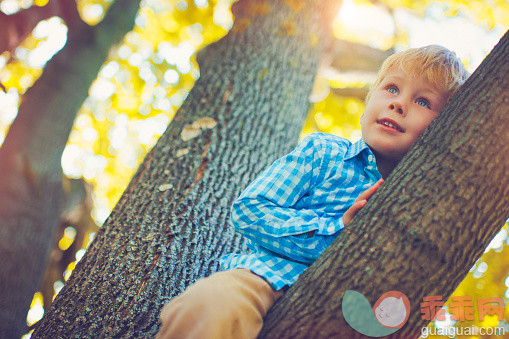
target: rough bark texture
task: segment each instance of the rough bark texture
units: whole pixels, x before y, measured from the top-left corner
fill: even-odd
[[[421,319],[420,304],[424,296],[441,295],[446,301],[509,217],[509,157],[509,53],[509,34],[507,33],[467,82],[420,138],[376,194],[338,238],[269,312],[261,337],[276,338],[365,338],[345,323],[342,311],[342,300],[346,290],[355,290],[365,295],[372,305],[383,293],[393,290],[401,291],[408,296],[411,304],[410,318],[404,327],[394,334],[393,338],[418,338],[422,327],[427,326],[427,321]]]
[[[41,77],[25,94],[17,117],[13,123],[0,150],[0,257],[2,261],[0,268],[0,338],[18,338],[26,328],[26,315],[34,294],[39,286],[52,245],[54,236],[60,217],[60,208],[64,194],[62,184],[61,156],[77,113],[88,93],[88,89],[106,59],[109,48],[132,29],[135,15],[139,7],[139,0],[120,0],[115,3],[101,24],[92,28],[82,22],[74,22],[69,33],[67,46],[48,63]]]
[[[235,25],[227,36],[199,53],[198,60],[201,70],[201,76],[165,133],[147,156],[109,217],[49,310],[34,332],[33,337],[133,338],[152,337],[158,329],[158,314],[163,305],[197,279],[209,275],[218,269],[218,257],[229,252],[246,250],[244,240],[231,229],[228,224],[231,203],[255,176],[278,157],[288,152],[296,143],[309,106],[308,101],[321,50],[330,31],[326,24],[337,11],[338,1],[243,1],[234,4]]]

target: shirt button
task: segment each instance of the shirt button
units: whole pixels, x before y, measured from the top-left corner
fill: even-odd
[[[368,159],[369,162],[373,162],[374,158],[371,154],[370,156],[369,154]]]

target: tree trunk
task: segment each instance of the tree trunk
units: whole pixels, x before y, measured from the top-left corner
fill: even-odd
[[[353,221],[313,265],[298,280],[268,313],[261,337],[280,338],[366,338],[346,324],[342,311],[342,301],[346,290],[354,290],[363,294],[372,305],[385,292],[397,290],[403,292],[409,299],[411,305],[410,316],[405,326],[391,336],[395,338],[417,338],[428,322],[421,318],[420,304],[425,296],[440,295],[446,301],[502,226],[509,216],[509,177],[507,173],[509,166],[509,58],[509,32],[499,43],[411,149],[381,188]]]
[[[158,314],[163,305],[197,279],[209,275],[218,269],[218,257],[229,252],[246,250],[245,242],[228,224],[231,204],[245,186],[276,158],[288,152],[296,143],[309,107],[308,100],[321,51],[332,30],[323,22],[330,22],[337,11],[338,1],[253,1],[241,0],[234,5],[235,24],[227,36],[198,54],[201,76],[165,133],[147,156],[109,217],[47,313],[37,327],[32,337],[138,338],[152,337],[158,329]]]
[[[60,218],[60,207],[63,199],[61,157],[76,115],[88,93],[88,89],[106,59],[109,48],[132,29],[135,15],[139,7],[139,0],[119,0],[114,4],[102,23],[92,28],[84,23],[74,22],[69,33],[67,46],[48,63],[40,79],[24,94],[17,118],[13,123],[0,150],[0,257],[2,261],[0,268],[0,290],[2,294],[0,301],[0,337],[13,338],[21,336],[26,326],[26,315],[34,294],[39,286],[53,242],[54,234]]]

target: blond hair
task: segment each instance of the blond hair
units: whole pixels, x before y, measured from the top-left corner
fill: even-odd
[[[423,47],[410,49],[396,53],[387,58],[382,65],[378,73],[377,78],[370,88],[365,100],[367,103],[373,91],[377,88],[390,70],[396,69],[400,69],[410,76],[421,76],[436,87],[440,91],[446,94],[447,101],[452,97],[466,80],[470,74],[459,59],[454,52],[440,45],[431,45]]]

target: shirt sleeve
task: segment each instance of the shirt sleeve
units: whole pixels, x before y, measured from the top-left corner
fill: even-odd
[[[324,242],[318,235],[308,237],[301,234],[320,229],[326,229],[333,222],[339,229],[343,227],[342,218],[337,218],[321,215],[309,208],[296,208],[295,204],[304,196],[309,193],[317,183],[324,179],[328,166],[323,164],[324,158],[324,152],[322,142],[317,134],[312,134],[307,137],[289,154],[277,160],[249,185],[233,204],[231,218],[232,223],[239,232],[258,245],[294,260],[310,263],[321,253]]]

